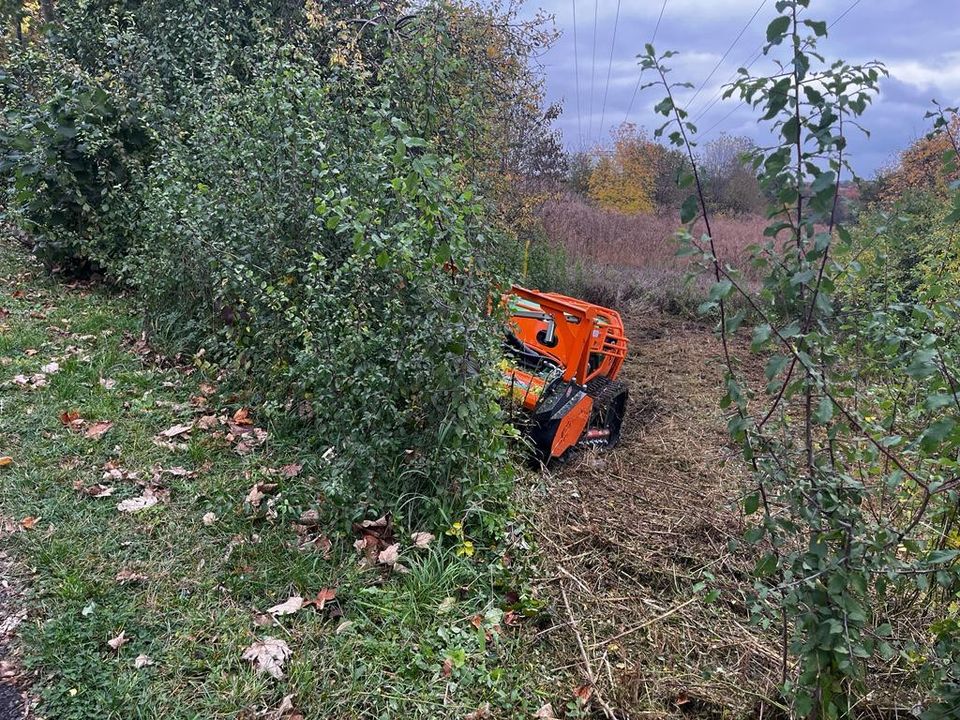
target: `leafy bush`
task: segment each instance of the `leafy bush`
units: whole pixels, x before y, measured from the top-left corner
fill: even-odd
[[[960,289],[960,229],[948,218],[953,208],[942,198],[930,193],[908,192],[888,208],[878,206],[860,216],[858,226],[852,231],[853,241],[850,248],[840,257],[850,268],[841,278],[839,287],[851,304],[871,309],[881,303],[914,302],[935,284],[945,282],[944,291],[956,294]]]
[[[459,500],[491,483],[505,451],[490,377],[498,333],[485,311],[493,277],[482,271],[498,240],[484,224],[486,208],[459,180],[462,171],[454,159],[438,155],[379,97],[365,98],[363,86],[354,86],[354,106],[334,101],[326,73],[303,58],[280,58],[242,88],[228,78],[193,136],[168,144],[144,193],[142,227],[122,274],[143,291],[152,327],[187,344],[204,346],[248,369],[272,408],[314,417],[318,446],[334,448],[330,475],[351,498],[378,502],[407,493]]]

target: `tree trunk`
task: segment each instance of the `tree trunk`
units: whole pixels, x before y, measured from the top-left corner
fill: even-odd
[[[56,21],[56,12],[54,0],[40,0],[40,5],[41,17],[44,23],[52,23]]]

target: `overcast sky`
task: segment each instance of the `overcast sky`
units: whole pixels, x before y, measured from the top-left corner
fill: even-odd
[[[960,103],[960,0],[812,0],[809,17],[836,23],[818,48],[829,58],[857,62],[876,59],[885,63],[892,77],[882,82],[880,95],[862,120],[871,131],[871,138],[851,137],[852,160],[859,173],[868,177],[895,158],[898,151],[930,127],[923,117],[933,97],[948,105]],[[650,108],[662,96],[655,87],[640,92],[628,114],[639,71],[635,57],[650,40],[664,0],[621,0],[617,18],[617,0],[597,0],[596,44],[594,52],[594,0],[527,0],[526,13],[540,8],[552,14],[562,37],[541,59],[546,77],[548,101],[562,101],[564,113],[557,123],[569,150],[608,141],[611,129],[628,119],[652,131],[659,123]],[[671,48],[681,53],[671,60],[674,81],[686,80],[696,85],[679,102],[687,103],[697,121],[705,142],[724,131],[762,139],[752,111],[731,98],[707,108],[739,68],[755,58],[763,44],[766,27],[775,14],[773,0],[667,0],[655,42],[658,53]],[[695,94],[759,6],[759,12],[695,99]],[[770,61],[762,57],[750,70],[761,73],[771,67]],[[577,64],[579,68],[579,115],[577,107]],[[574,40],[574,5],[576,14],[576,54]]]

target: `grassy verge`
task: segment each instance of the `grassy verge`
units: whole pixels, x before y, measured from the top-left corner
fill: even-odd
[[[6,543],[29,576],[24,602],[30,613],[20,629],[25,669],[31,673],[41,716],[61,718],[234,718],[238,717],[379,718],[462,718],[490,706],[490,717],[530,717],[546,700],[540,694],[551,682],[508,608],[518,601],[501,558],[467,557],[443,528],[398,528],[399,562],[405,569],[363,562],[348,523],[333,524],[310,470],[324,461],[299,448],[296,438],[257,427],[244,419],[242,398],[220,396],[211,376],[155,362],[138,342],[141,317],[134,300],[86,287],[65,287],[48,279],[6,239],[0,246],[0,451],[13,461],[0,469],[0,506]],[[279,678],[258,670],[244,652],[267,637],[282,641],[289,649]],[[308,600],[319,595],[327,600],[286,615],[266,612],[292,596]],[[419,549],[409,537],[412,530],[440,536]],[[156,503],[132,513],[119,510],[121,506]]]

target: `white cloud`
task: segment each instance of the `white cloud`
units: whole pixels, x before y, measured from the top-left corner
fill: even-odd
[[[932,89],[938,89],[946,91],[955,91],[960,90],[960,52],[953,51],[945,53],[934,62],[930,63],[914,59],[897,60],[886,63],[892,77],[903,82],[925,90]]]

